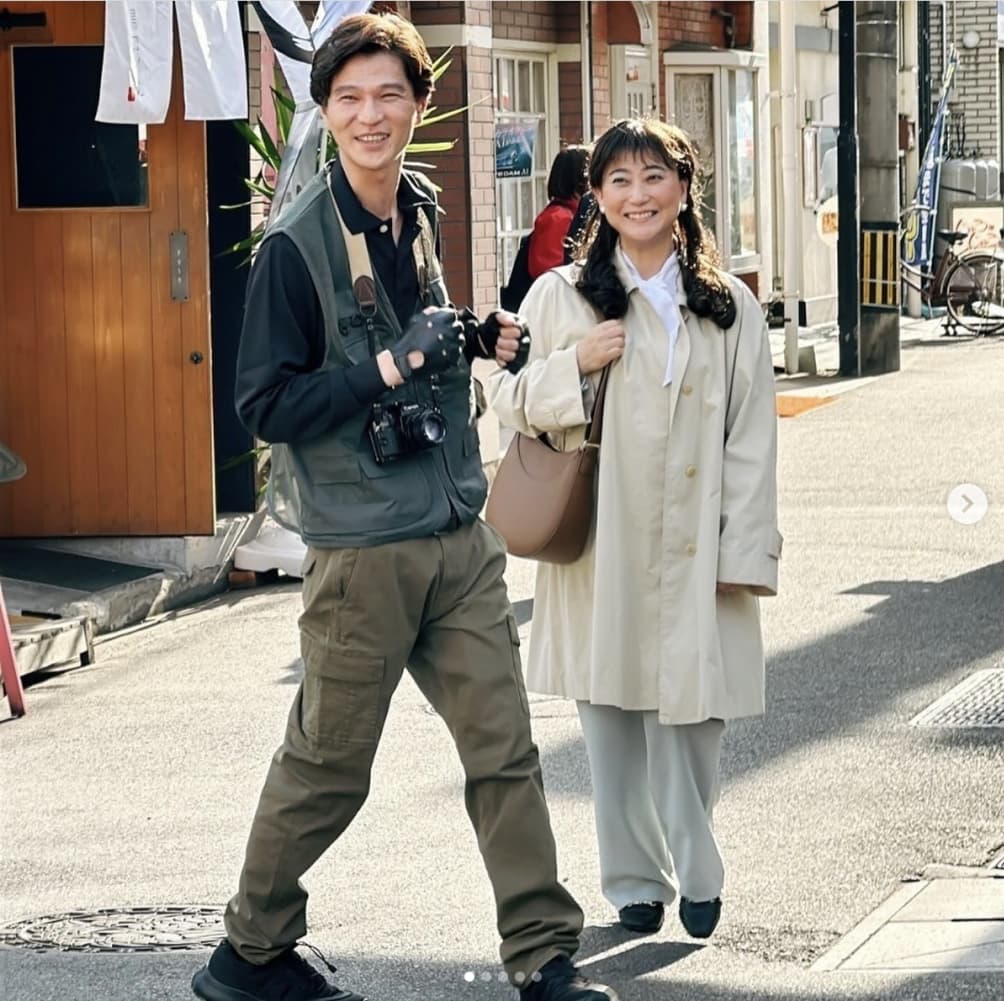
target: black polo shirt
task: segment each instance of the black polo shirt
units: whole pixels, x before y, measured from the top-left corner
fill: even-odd
[[[380,396],[386,388],[374,358],[343,369],[321,370],[326,350],[326,336],[320,302],[301,255],[289,237],[281,233],[266,240],[255,259],[248,286],[236,377],[236,408],[241,421],[252,434],[267,442],[305,441],[328,432]],[[420,231],[417,213],[436,204],[428,180],[404,170],[399,184],[397,197],[403,232],[395,245],[390,220],[381,220],[363,208],[336,159],[331,171],[332,189],[344,221],[352,234],[363,232],[374,271],[403,327],[421,304],[412,246]],[[439,251],[438,226],[434,225],[437,255]]]

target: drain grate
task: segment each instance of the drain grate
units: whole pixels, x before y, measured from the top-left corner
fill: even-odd
[[[977,672],[948,692],[911,720],[911,725],[921,726],[972,728],[970,727],[1004,728],[1004,669],[988,669]]]
[[[215,946],[224,935],[221,906],[160,906],[70,912],[25,919],[0,927],[0,947],[83,952],[139,952],[199,950]]]

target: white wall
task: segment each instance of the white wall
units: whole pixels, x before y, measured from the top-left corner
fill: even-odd
[[[775,274],[783,274],[781,255],[785,210],[798,212],[801,223],[802,264],[801,297],[806,304],[806,321],[811,325],[835,321],[837,314],[836,287],[836,248],[825,245],[816,233],[816,213],[803,202],[804,180],[800,156],[799,191],[784,192],[775,173],[773,216]],[[813,102],[815,123],[820,121],[823,96],[837,95],[839,79],[838,48],[835,13],[828,18],[833,30],[828,33],[822,10],[828,3],[817,0],[779,0],[795,5],[798,52],[796,63],[796,104],[800,125],[807,124],[806,101]],[[780,91],[779,58],[777,47],[778,0],[771,0],[769,7],[771,37],[770,66],[771,92]],[[772,163],[780,163],[780,134],[778,126],[773,126],[771,138],[773,149]],[[773,121],[780,121],[779,101],[776,97],[772,104]],[[835,113],[827,124],[837,125]],[[802,144],[802,132],[800,128],[798,139],[800,151]],[[828,44],[832,51],[817,51]]]

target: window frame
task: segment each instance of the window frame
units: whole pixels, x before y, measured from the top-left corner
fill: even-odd
[[[102,45],[98,43],[82,42],[48,43],[19,42],[10,45],[10,78],[9,82],[11,158],[12,210],[16,213],[130,213],[151,214],[153,202],[150,184],[149,146],[145,146],[147,158],[145,165],[145,202],[131,204],[69,205],[22,205],[21,200],[18,148],[18,107],[16,97],[16,55],[19,50],[37,49],[51,52],[69,48],[88,48],[102,51]],[[123,123],[123,127],[136,129],[137,150],[141,149],[141,144],[150,142],[146,125]]]
[[[496,269],[499,288],[507,282],[520,240],[531,231],[536,215],[547,205],[546,182],[551,163],[559,148],[559,130],[556,111],[558,104],[558,78],[556,54],[553,46],[507,40],[492,52],[493,125],[507,121],[538,121],[538,139],[534,154],[534,167],[529,178],[495,178],[496,216]],[[543,111],[503,110],[499,108],[500,64],[504,59],[513,61],[514,102],[518,105],[517,88],[519,75],[517,65],[520,61],[528,62],[531,91],[535,88],[533,63],[543,64]],[[521,226],[519,186],[528,179],[531,183],[529,225]],[[504,190],[507,186],[515,189],[514,226],[505,229],[503,213]]]

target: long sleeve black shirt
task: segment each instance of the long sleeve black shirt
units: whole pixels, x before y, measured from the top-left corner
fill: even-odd
[[[375,358],[343,368],[322,368],[326,352],[326,334],[320,302],[302,258],[293,241],[282,233],[266,240],[257,255],[249,280],[236,376],[236,411],[250,433],[267,442],[307,441],[330,431],[379,397],[386,389]],[[402,235],[395,245],[390,220],[381,220],[363,208],[337,160],[331,170],[332,190],[342,217],[351,233],[364,233],[375,276],[384,288],[402,327],[421,306],[412,246],[420,231],[417,213],[434,204],[434,196],[425,179],[408,171],[403,172],[396,197],[402,218]]]

